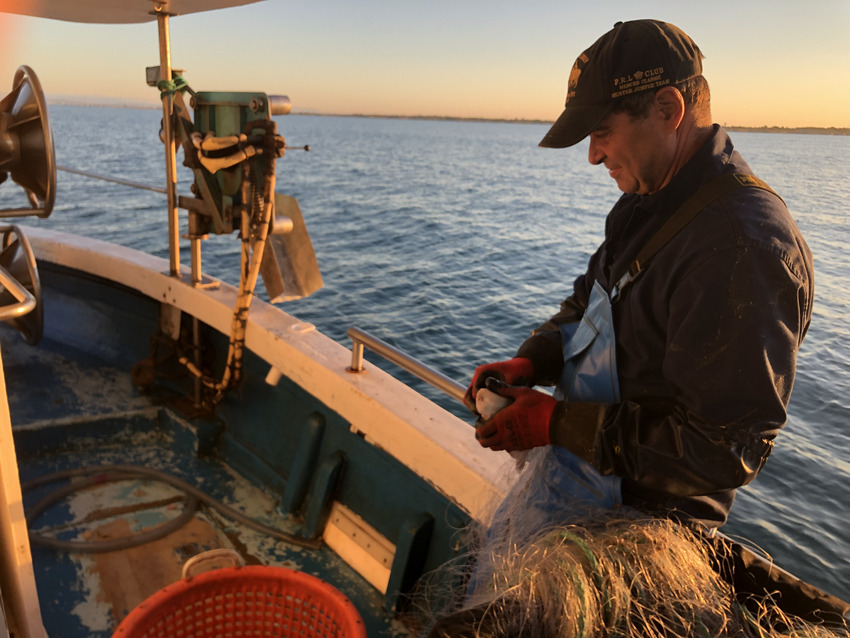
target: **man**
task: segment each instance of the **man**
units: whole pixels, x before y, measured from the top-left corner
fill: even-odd
[[[513,401],[493,417],[476,422],[476,436],[483,447],[508,451],[545,447],[549,462],[534,497],[547,502],[543,522],[568,523],[573,500],[609,508],[623,504],[647,513],[716,528],[725,522],[737,488],[753,480],[772,450],[774,438],[784,423],[795,372],[796,354],[810,322],[813,296],[813,257],[782,200],[755,176],[721,127],[712,124],[707,83],[702,75],[702,54],[689,37],[676,27],[653,19],[619,23],[577,58],[570,75],[565,110],[539,145],[566,148],[589,136],[589,162],[604,166],[623,193],[607,217],[604,240],[556,314],[533,332],[512,359],[477,367],[464,401],[472,410],[484,386]],[[532,389],[533,385],[556,385],[555,396]]]

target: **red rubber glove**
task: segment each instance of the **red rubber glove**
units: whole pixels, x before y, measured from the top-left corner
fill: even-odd
[[[512,398],[513,402],[498,412],[490,420],[476,423],[476,438],[482,446],[496,451],[501,450],[513,451],[527,449],[550,444],[550,421],[558,401],[551,396],[528,387],[518,386],[508,386],[492,381],[487,384],[487,388],[503,396]]]
[[[534,369],[531,359],[523,358],[513,358],[509,360],[482,365],[476,368],[470,384],[465,393],[463,401],[467,408],[476,416],[480,416],[475,407],[475,401],[477,390],[485,386],[487,378],[495,378],[509,385],[523,386],[532,384]]]

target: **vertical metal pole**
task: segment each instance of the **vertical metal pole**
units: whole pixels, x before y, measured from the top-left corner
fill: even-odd
[[[201,239],[197,237],[193,236],[190,240],[191,273],[193,286],[201,285],[202,279],[201,254]]]
[[[353,372],[363,372],[363,366],[364,346],[363,342],[352,336],[352,358],[349,370]]]
[[[201,235],[200,231],[201,225],[199,213],[189,211],[188,219],[188,234],[190,239],[191,275],[192,286],[197,286],[201,284],[202,280],[201,255]],[[193,362],[197,369],[201,368],[200,328],[198,318],[193,316],[192,331],[194,358]],[[201,399],[202,381],[197,376],[194,381],[194,406],[198,409],[201,405]]]
[[[201,284],[202,280],[201,248],[201,240],[206,238],[202,217],[199,213],[193,211],[189,211],[188,216],[188,235],[190,242],[190,257],[191,281],[193,286],[197,286]]]
[[[163,107],[163,120],[165,140],[166,184],[168,200],[168,223],[170,274],[174,277],[180,278],[179,231],[179,221],[177,205],[176,148],[172,127],[173,99],[172,94],[167,94],[162,101]],[[170,53],[170,39],[168,27],[169,14],[159,9],[157,15],[159,35],[160,61],[160,79],[169,81],[172,79]]]
[[[193,341],[194,363],[197,369],[201,370],[201,357],[200,334],[199,322],[198,318],[193,316],[192,320],[193,324]],[[201,406],[201,398],[202,383],[200,378],[195,378],[194,382],[193,403],[196,408]]]

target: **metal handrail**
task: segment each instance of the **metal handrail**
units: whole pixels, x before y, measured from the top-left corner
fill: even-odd
[[[363,360],[364,346],[368,348],[385,359],[414,375],[458,401],[462,401],[467,387],[463,385],[376,337],[355,327],[351,327],[347,332],[348,337],[352,339],[352,362],[349,371],[358,373],[363,371]]]
[[[9,292],[17,301],[0,307],[0,321],[4,321],[20,317],[29,313],[36,307],[37,301],[33,295],[12,275],[4,268],[0,266],[0,287]]]

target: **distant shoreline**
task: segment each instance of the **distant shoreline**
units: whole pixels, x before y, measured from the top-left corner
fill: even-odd
[[[395,119],[441,121],[515,123],[522,124],[551,124],[551,120],[490,118],[476,117],[436,116],[377,115],[324,113],[313,111],[296,111],[291,114],[296,115],[327,117],[352,117],[374,119]],[[731,132],[746,132],[780,134],[833,135],[846,136],[850,135],[850,128],[826,127],[785,127],[771,126],[751,127],[728,125],[724,125],[724,129]],[[62,106],[79,106],[109,108],[125,108],[147,110],[159,109],[157,105],[130,103],[85,102],[59,98],[51,100],[48,96],[48,104]]]
[[[829,135],[836,135],[845,136],[850,135],[850,128],[840,128],[832,127],[828,128],[808,127],[791,128],[771,126],[773,127],[753,127],[723,126],[724,129],[731,132],[779,133],[790,134]]]
[[[400,119],[446,121],[483,122],[493,122],[531,124],[541,124],[550,125],[552,120],[510,119],[463,117],[439,116],[411,116],[389,115],[339,114],[333,114],[310,112],[293,112],[293,114],[302,115],[370,118],[381,119]],[[731,132],[748,132],[782,134],[838,135],[850,135],[850,128],[825,127],[781,127],[773,126],[751,127],[722,125],[724,129]]]

